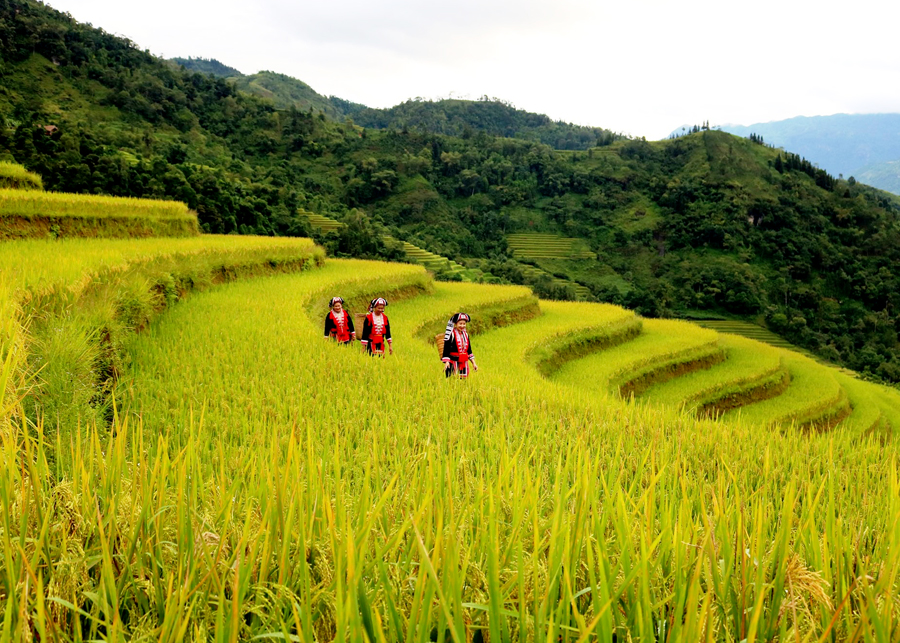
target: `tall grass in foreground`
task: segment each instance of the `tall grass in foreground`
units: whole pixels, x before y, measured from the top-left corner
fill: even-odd
[[[482,370],[467,382],[444,380],[434,347],[410,337],[427,320],[486,302],[495,291],[486,286],[438,284],[432,294],[390,305],[396,355],[383,361],[321,340],[320,318],[307,318],[310,302],[332,294],[375,295],[400,274],[382,264],[330,261],[319,271],[231,285],[185,302],[134,343],[134,382],[122,390],[121,411],[110,434],[84,427],[48,445],[41,432],[18,430],[3,439],[0,475],[0,545],[3,549],[0,607],[5,615],[2,635],[37,634],[41,639],[465,641],[475,640],[618,641],[896,640],[900,542],[900,491],[895,448],[839,429],[824,436],[694,420],[668,410],[606,400],[543,379],[524,360],[541,339],[610,323],[610,307],[581,305],[574,323],[571,304],[548,304],[540,318],[473,337]],[[48,452],[68,454],[49,465]],[[511,288],[497,299],[520,296]]]

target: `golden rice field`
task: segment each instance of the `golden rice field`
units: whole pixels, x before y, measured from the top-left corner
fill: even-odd
[[[147,237],[185,237],[199,234],[197,216],[184,203],[173,201],[47,192],[32,189],[0,188],[0,239],[95,237],[114,238]]]
[[[330,259],[317,269],[225,284],[183,301],[126,344],[128,366],[115,389],[116,406],[108,423],[29,424],[16,409],[28,386],[14,366],[29,340],[9,319],[17,298],[0,289],[0,407],[12,421],[0,427],[1,640],[430,641],[888,641],[900,639],[900,481],[890,419],[900,400],[893,392],[760,347],[760,365],[741,379],[740,363],[752,367],[753,344],[678,323],[678,336],[613,305],[535,301],[524,287],[432,283],[420,266]],[[332,295],[342,295],[355,313],[373,296],[386,295],[394,337],[394,355],[383,360],[323,340],[321,323]],[[488,318],[471,338],[479,370],[468,381],[445,380],[433,338],[458,309]],[[784,369],[790,380],[778,395],[758,400],[752,396],[720,422],[696,417],[691,406],[714,395],[717,380],[729,394]],[[825,399],[841,398],[851,415],[824,431],[769,422],[814,409]],[[31,288],[71,280],[128,258],[86,254],[82,269],[17,276]],[[616,381],[654,368],[637,398],[617,394]],[[671,374],[672,361],[715,349],[722,359]],[[771,413],[752,409],[784,397]]]
[[[76,216],[81,217],[122,217],[172,219],[195,219],[196,215],[192,213],[184,203],[175,201],[48,192],[23,191],[12,189],[0,189],[0,216],[18,215],[29,217],[51,216],[56,217]]]
[[[40,290],[53,287],[82,285],[91,282],[100,272],[119,271],[166,256],[197,256],[279,249],[314,249],[314,243],[308,238],[278,238],[219,235],[204,235],[188,238],[106,239],[31,239],[0,243],[0,278],[12,287],[22,290]]]
[[[21,165],[14,163],[4,161],[0,161],[0,189],[43,190],[43,184],[40,175],[27,170]]]

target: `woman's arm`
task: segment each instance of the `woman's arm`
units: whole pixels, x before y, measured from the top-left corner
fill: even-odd
[[[362,336],[360,341],[364,346],[368,344],[371,333],[371,326],[368,315],[364,320],[363,327]]]
[[[442,356],[442,360],[445,364],[449,365],[452,360],[450,354],[452,351],[452,346],[454,342],[454,338],[452,334],[450,338],[445,340],[443,345]]]

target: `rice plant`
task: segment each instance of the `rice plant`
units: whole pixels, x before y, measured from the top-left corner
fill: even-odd
[[[718,344],[718,336],[715,332],[684,322],[672,320],[642,320],[642,333],[633,340],[605,351],[595,353],[586,358],[569,363],[554,376],[557,381],[587,387],[602,395],[609,391],[627,396],[641,393],[654,382],[669,380],[692,370],[709,366],[722,360],[724,355]]]
[[[784,392],[778,396],[727,412],[726,416],[740,414],[746,421],[760,425],[781,424],[812,425],[820,427],[829,427],[850,415],[850,404],[847,394],[835,376],[834,370],[817,363],[806,357],[784,351],[783,362],[790,376],[790,384]]]
[[[19,164],[4,161],[0,161],[0,189],[39,190],[43,190],[43,184],[40,175],[29,171]]]
[[[11,189],[0,189],[0,217],[14,215],[29,217],[40,217],[44,216],[65,217],[73,216],[98,218],[109,217],[132,217],[170,219],[193,219],[197,216],[192,213],[184,203],[175,201],[49,192],[26,191]]]
[[[735,335],[722,333],[717,340],[725,352],[726,360],[710,368],[692,373],[652,386],[645,394],[645,399],[654,403],[674,405],[692,413],[718,415],[727,410],[779,395],[790,382],[789,375],[783,367],[783,353],[778,349],[767,344]]]
[[[46,191],[0,188],[0,239],[92,237],[113,238],[148,237],[173,237],[196,236],[199,232],[196,215],[181,202],[158,200],[47,192]]]
[[[192,238],[104,239],[30,239],[0,243],[0,274],[4,275],[8,284],[15,289],[36,291],[59,287],[81,289],[103,271],[121,272],[130,266],[139,265],[166,256],[192,256],[196,257],[229,254],[247,254],[262,250],[273,251],[288,249],[311,252],[315,245],[311,239],[220,235],[204,235]]]

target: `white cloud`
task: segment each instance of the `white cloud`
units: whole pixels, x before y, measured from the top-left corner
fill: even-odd
[[[466,0],[428,3],[417,0],[313,2],[309,0],[258,0],[254,4],[236,0],[158,0],[152,4],[111,0],[49,0],[54,7],[72,12],[75,18],[124,35],[159,55],[214,57],[247,73],[268,69],[296,76],[321,92],[384,108],[414,96],[480,95],[499,96],[521,107],[557,118],[658,139],[683,123],[749,123],[805,115],[851,112],[900,111],[900,65],[893,32],[900,16],[900,3],[861,0],[850,6],[800,0],[747,2],[632,0],[625,2],[578,0]]]

